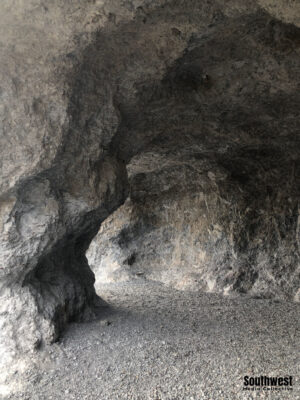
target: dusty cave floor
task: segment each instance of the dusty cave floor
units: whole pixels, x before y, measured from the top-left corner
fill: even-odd
[[[10,385],[16,391],[3,399],[54,400],[82,399],[94,400],[141,399],[165,400],[178,399],[224,399],[279,398],[300,399],[300,334],[299,305],[260,299],[238,298],[225,298],[218,295],[177,291],[158,283],[144,281],[140,279],[132,282],[109,284],[98,286],[98,292],[110,305],[101,319],[90,323],[72,324],[60,342],[32,356],[33,365],[22,373],[17,371]],[[293,392],[267,393],[247,393],[242,391],[242,376],[247,375],[262,375],[274,376],[281,375],[293,375],[295,383]]]

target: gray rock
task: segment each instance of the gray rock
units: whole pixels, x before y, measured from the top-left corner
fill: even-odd
[[[158,265],[157,274],[169,276],[169,261],[175,262],[174,281],[181,275],[194,278],[193,269],[201,287],[219,291],[234,290],[299,298],[299,142],[298,129],[299,107],[299,7],[279,0],[275,6],[266,0],[244,2],[240,0],[208,2],[191,0],[85,1],[74,2],[29,0],[25,2],[2,0],[0,7],[0,161],[0,327],[0,350],[3,363],[16,354],[56,340],[68,321],[91,318],[100,302],[94,291],[94,275],[88,265],[85,253],[104,219],[121,206],[131,189],[134,213],[140,213],[137,226],[129,225],[128,235],[146,237],[138,251],[153,258],[162,256],[168,268]],[[134,265],[131,252],[123,252],[118,243],[114,247]],[[131,183],[128,184],[126,168],[128,164]],[[162,207],[171,207],[169,212],[157,211]],[[124,246],[131,246],[125,233]],[[154,256],[155,249],[163,254]]]

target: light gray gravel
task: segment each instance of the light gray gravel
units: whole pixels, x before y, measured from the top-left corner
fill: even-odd
[[[269,398],[274,399],[300,399],[300,351],[299,304],[247,298],[225,298],[219,295],[177,291],[157,283],[140,280],[131,282],[98,286],[99,293],[111,306],[100,320],[82,324],[73,323],[60,342],[32,356],[34,365],[23,374],[15,373],[15,383],[27,381],[24,388],[6,399],[51,400],[85,400],[150,399],[154,400],[235,399]],[[292,392],[267,393],[243,392],[243,375],[292,375],[294,379],[294,388]]]

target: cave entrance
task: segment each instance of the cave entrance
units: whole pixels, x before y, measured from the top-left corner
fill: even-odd
[[[162,42],[158,56],[148,45],[150,34],[142,19],[139,44],[145,45],[135,51],[136,69],[133,75],[130,68],[118,72],[118,89],[114,96],[114,103],[120,116],[119,125],[111,146],[117,158],[127,165],[129,195],[124,203],[102,223],[99,233],[93,241],[86,255],[99,281],[125,281],[133,279],[154,280],[182,290],[189,289],[226,294],[231,293],[292,300],[299,299],[299,190],[299,154],[297,138],[293,133],[298,114],[299,93],[295,91],[278,92],[285,84],[278,74],[273,80],[257,71],[257,63],[264,66],[266,54],[270,65],[277,65],[274,48],[281,52],[288,40],[291,58],[297,46],[298,28],[272,19],[268,14],[257,11],[245,18],[238,15],[219,20],[206,35],[191,33],[187,28],[165,31],[173,51]],[[291,70],[287,55],[282,53],[281,59],[286,69]],[[145,76],[143,56],[153,68]],[[174,12],[174,8],[167,8],[158,18]],[[172,59],[164,60],[163,55],[172,53]],[[151,30],[151,38],[159,41],[155,32]],[[136,89],[130,97],[128,87]],[[256,22],[261,27],[257,30],[252,28]],[[270,35],[270,29],[280,33]],[[233,29],[228,30],[229,19]],[[122,51],[120,57],[128,57]],[[187,40],[184,50],[181,46]]]
[[[295,84],[299,75],[299,28],[291,16],[282,18],[282,7],[267,7],[264,1],[199,2],[194,0],[176,1],[141,1],[142,7],[135,7],[136,2],[85,2],[75,11],[71,2],[65,2],[67,8],[61,13],[62,1],[51,2],[50,9],[33,5],[34,1],[19,2],[20,14],[16,7],[4,7],[2,16],[9,33],[3,43],[3,83],[1,90],[4,114],[1,195],[1,289],[3,294],[0,347],[15,353],[55,341],[60,335],[68,321],[92,316],[96,298],[93,285],[94,279],[85,256],[86,250],[101,225],[100,231],[88,251],[88,257],[99,279],[156,281],[178,289],[227,294],[232,293],[299,301],[299,140],[298,129],[300,94]],[[49,16],[56,22],[49,25]],[[82,9],[84,17],[76,16]]]

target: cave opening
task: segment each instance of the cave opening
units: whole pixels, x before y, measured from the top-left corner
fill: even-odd
[[[35,359],[34,386],[41,392],[36,395],[30,385],[26,386],[29,399],[61,398],[51,386],[52,377],[59,387],[62,380],[66,398],[125,399],[236,398],[237,375],[266,373],[279,375],[296,374],[297,368],[293,349],[299,344],[300,254],[300,219],[299,66],[300,10],[295,2],[261,0],[199,1],[194,0],[82,1],[77,6],[70,2],[29,0],[16,5],[3,0],[0,6],[0,26],[4,26],[0,49],[1,99],[0,162],[0,335],[1,367],[24,357]],[[49,350],[49,368],[42,377],[39,371],[41,359]],[[269,341],[278,344],[269,354]],[[112,307],[105,312],[102,299]],[[82,374],[84,385],[76,387]],[[250,335],[255,351],[248,345]],[[23,398],[17,390],[14,399]]]
[[[299,94],[292,89],[285,93],[279,86],[280,78],[261,73],[256,65],[288,64],[287,52],[279,53],[288,39],[290,48],[296,49],[298,41],[289,41],[291,36],[297,38],[298,28],[275,20],[260,10],[253,15],[241,19],[237,17],[229,22],[233,25],[229,31],[227,18],[221,20],[210,28],[205,36],[192,32],[186,46],[174,60],[166,65],[162,75],[154,74],[151,79],[143,73],[135,75],[134,96],[129,98],[120,77],[114,99],[121,120],[110,147],[115,155],[126,164],[128,183],[128,194],[123,204],[103,222],[87,253],[89,262],[99,281],[126,281],[137,277],[164,283],[178,289],[192,289],[225,294],[247,294],[255,297],[299,301],[299,173],[298,136],[295,132],[298,110]],[[183,38],[172,34],[173,47]],[[269,32],[275,27],[279,33],[276,37]],[[240,33],[247,32],[247,39]],[[287,123],[291,129],[287,135]]]

